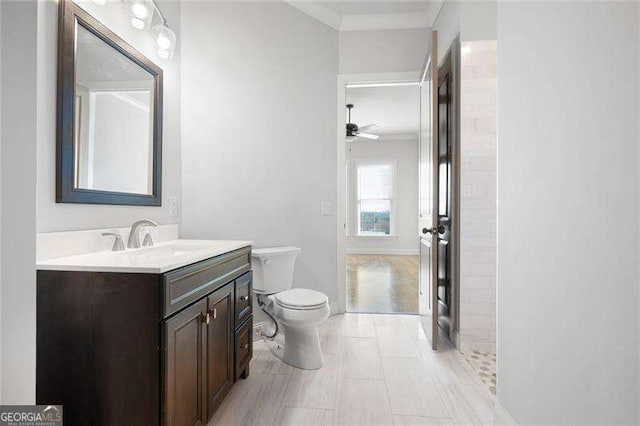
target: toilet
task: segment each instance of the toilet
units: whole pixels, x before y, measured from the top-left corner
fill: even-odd
[[[321,292],[302,288],[292,288],[294,267],[300,248],[295,247],[258,248],[252,251],[253,265],[253,290],[256,295],[258,305],[275,323],[276,332],[271,335],[263,331],[259,332],[267,339],[267,344],[271,351],[286,364],[303,369],[318,369],[322,367],[322,357],[317,327],[326,321],[330,314],[330,310],[327,296]]]

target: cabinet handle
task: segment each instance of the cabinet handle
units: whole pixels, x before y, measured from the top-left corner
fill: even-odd
[[[213,310],[213,318],[216,319],[217,317],[217,310],[215,307]]]
[[[241,296],[240,299],[241,301],[245,301],[249,299],[249,296]]]
[[[210,323],[210,314],[208,311],[205,316],[205,321],[208,326]]]

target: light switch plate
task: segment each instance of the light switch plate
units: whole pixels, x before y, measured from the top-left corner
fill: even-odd
[[[178,217],[178,201],[177,197],[168,197],[169,212],[169,216],[172,217]]]
[[[324,216],[331,216],[333,213],[333,203],[329,202],[321,202],[320,209],[321,215]]]

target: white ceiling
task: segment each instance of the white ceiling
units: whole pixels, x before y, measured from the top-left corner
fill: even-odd
[[[406,1],[402,0],[394,1],[366,1],[318,1],[314,2],[328,9],[341,16],[362,15],[392,14],[405,13],[411,13],[420,12],[425,13],[428,9],[431,2],[427,0]]]
[[[377,134],[387,139],[404,139],[417,138],[419,131],[419,86],[392,86],[389,87],[348,88],[346,94],[347,103],[355,104],[352,110],[351,121],[361,127],[370,124],[376,124],[379,126],[372,130],[367,130],[367,133]]]
[[[340,31],[376,30],[389,29],[422,28],[431,27],[436,19],[441,7],[445,0],[382,0],[378,1],[364,0],[353,0],[349,1],[335,0],[283,0],[312,17]]]

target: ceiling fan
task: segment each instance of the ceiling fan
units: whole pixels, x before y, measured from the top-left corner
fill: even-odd
[[[346,106],[349,112],[348,115],[348,122],[346,125],[346,142],[351,142],[355,141],[358,137],[376,140],[381,136],[362,132],[377,127],[377,124],[371,124],[364,126],[360,128],[357,124],[351,122],[351,109],[355,106],[352,104],[347,104]]]

